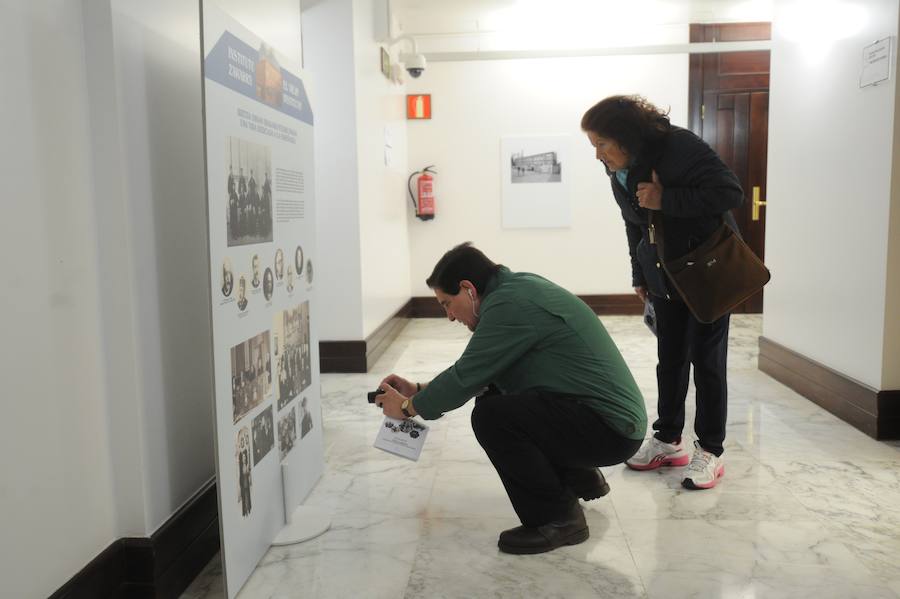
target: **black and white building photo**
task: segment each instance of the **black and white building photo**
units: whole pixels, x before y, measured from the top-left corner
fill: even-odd
[[[232,398],[233,408],[233,420],[236,424],[246,414],[261,403],[270,392],[272,383],[271,358],[269,347],[269,331],[265,331],[230,349],[231,351]]]
[[[557,151],[550,151],[527,155],[526,156],[524,150],[510,155],[511,183],[557,183],[561,181],[562,166],[558,159]]]
[[[261,459],[265,457],[270,451],[274,444],[274,433],[273,410],[271,404],[254,418],[253,417],[252,427],[253,466],[257,465]]]
[[[226,142],[226,161],[228,200],[226,215],[227,225],[227,243],[229,247],[273,241],[273,220],[271,148],[234,137],[229,137]]]

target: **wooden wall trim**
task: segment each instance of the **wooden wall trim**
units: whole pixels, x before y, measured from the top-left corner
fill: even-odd
[[[342,341],[319,341],[320,359],[320,373],[366,373],[390,345],[408,323],[412,310],[412,302],[408,301],[391,317],[384,322],[364,340]]]
[[[876,439],[900,439],[900,391],[884,390],[879,391],[852,379],[764,337],[759,338],[759,369],[811,401]]]
[[[642,315],[644,307],[643,303],[635,293],[627,294],[582,295],[577,296],[581,299],[599,316],[610,315]]]
[[[319,341],[320,353],[320,373],[358,373],[367,371],[366,346],[366,341]]]
[[[577,296],[583,301],[598,315],[639,315],[643,313],[643,304],[635,293],[628,294],[604,294],[582,295]],[[420,297],[411,298],[411,318],[446,318],[444,311],[433,297]]]
[[[411,310],[411,301],[408,301],[404,306],[366,338],[365,342],[366,346],[366,373],[370,369],[378,359],[397,337],[409,321]]]
[[[320,372],[325,373],[367,373],[377,360],[403,329],[411,318],[446,318],[444,311],[433,296],[424,297],[420,296],[412,298],[396,313],[364,340],[346,341],[320,341]],[[579,297],[598,315],[640,315],[643,311],[643,305],[636,294],[579,295]]]
[[[446,318],[445,312],[434,296],[419,296],[411,298],[410,302],[411,310],[411,318]]]
[[[99,599],[143,599],[176,598],[184,591],[219,550],[218,510],[215,479],[209,481],[157,531],[149,537],[130,537],[116,540],[53,594],[49,599],[79,599],[88,597]]]

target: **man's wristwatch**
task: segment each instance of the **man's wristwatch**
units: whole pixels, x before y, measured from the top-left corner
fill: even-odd
[[[409,412],[408,408],[409,408],[411,403],[411,399],[407,398],[402,402],[401,406],[401,410],[406,418],[411,418],[413,415]]]

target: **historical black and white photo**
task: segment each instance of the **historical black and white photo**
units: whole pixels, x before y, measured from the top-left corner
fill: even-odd
[[[304,266],[304,255],[302,247],[298,245],[295,251],[295,271],[298,277],[302,274]]]
[[[313,421],[311,413],[308,406],[308,400],[305,396],[301,401],[300,406],[300,436],[302,440],[313,428]]]
[[[284,255],[282,249],[278,248],[276,252],[275,257],[274,263],[275,271],[275,276],[278,281],[282,280],[284,275]]]
[[[288,265],[287,271],[286,282],[286,290],[290,293],[292,292],[294,287],[293,284],[293,275],[294,271],[293,269],[293,265]]]
[[[270,392],[272,383],[271,358],[269,346],[269,331],[265,331],[231,348],[232,401],[233,405],[233,420],[236,424],[244,415],[261,403]]]
[[[251,461],[250,433],[247,426],[241,428],[238,434],[235,445],[236,455],[236,460],[238,471],[238,502],[241,508],[242,516],[247,517],[251,513],[252,505],[252,492]]]
[[[246,295],[246,280],[245,276],[241,275],[238,285],[237,304],[239,309],[243,311],[246,309],[248,302]]]
[[[260,265],[260,259],[258,254],[254,254],[251,261],[252,275],[251,283],[254,289],[258,288],[261,284]]]
[[[307,259],[306,266],[306,274],[307,284],[311,284],[313,280],[313,271],[311,259]]]
[[[257,465],[261,459],[269,453],[274,444],[274,433],[273,410],[271,404],[254,418],[253,417],[252,427],[253,466]]]
[[[222,273],[222,287],[221,289],[223,296],[228,297],[231,295],[233,288],[233,274],[230,260],[226,257],[223,262]]]
[[[278,424],[278,432],[280,459],[283,460],[293,447],[296,441],[297,436],[296,429],[296,412],[293,406],[289,411],[279,417]]]
[[[273,294],[274,286],[274,277],[272,271],[272,269],[267,267],[264,272],[263,281],[263,290],[264,296],[267,301],[271,300]]]
[[[309,333],[309,302],[307,301],[294,308],[277,313],[274,318],[273,328],[277,386],[278,409],[280,410],[311,383],[311,363]]]
[[[235,246],[272,241],[273,213],[271,171],[271,148],[234,137],[227,137],[226,145],[228,205],[227,214],[227,246]]]

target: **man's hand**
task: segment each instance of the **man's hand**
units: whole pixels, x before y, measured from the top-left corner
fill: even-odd
[[[648,183],[644,182],[638,183],[636,195],[640,206],[647,209],[654,210],[660,210],[662,206],[662,198],[663,188],[659,180],[657,173],[653,169],[652,174],[652,182]]]
[[[376,406],[381,407],[384,415],[393,418],[402,420],[406,418],[401,409],[401,405],[408,398],[397,391],[398,390],[386,383],[382,383],[379,388],[385,392],[376,396]],[[415,385],[413,385],[413,391],[415,391]]]
[[[416,384],[405,379],[395,374],[390,374],[379,383],[379,388],[386,389],[386,385],[394,388],[401,394],[409,398],[417,392],[417,388]]]
[[[646,303],[647,299],[647,291],[646,287],[642,286],[634,287],[635,293],[639,296],[642,301]]]

